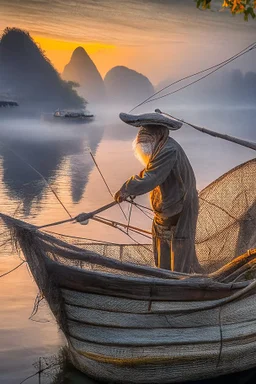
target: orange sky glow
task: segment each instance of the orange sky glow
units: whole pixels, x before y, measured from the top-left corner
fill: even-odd
[[[93,61],[97,63],[97,66],[102,76],[104,76],[109,69],[115,65],[118,55],[118,48],[114,45],[98,42],[88,42],[84,43],[72,41],[67,41],[46,37],[40,36],[36,36],[32,35],[33,39],[40,47],[45,53],[59,73],[63,72],[64,67],[69,61],[73,51],[79,46],[83,47],[92,59]],[[104,55],[104,60],[101,59]]]
[[[176,79],[200,70],[226,59],[253,42],[256,30],[256,23],[253,19],[246,23],[241,15],[233,16],[228,12],[219,12],[219,6],[217,0],[211,11],[200,12],[192,0],[158,0],[128,1],[122,0],[100,0],[96,1],[86,0],[69,1],[27,0],[0,0],[0,33],[7,27],[15,27],[27,30],[40,46],[59,73],[63,72],[64,66],[68,63],[75,48],[82,46],[94,62],[102,76],[114,66],[123,65],[142,73],[155,85],[166,79]],[[247,69],[245,61],[236,64],[244,70],[256,67],[251,61]]]

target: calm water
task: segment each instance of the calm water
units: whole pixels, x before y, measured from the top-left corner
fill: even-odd
[[[98,116],[95,122],[88,125],[70,126],[46,123],[38,119],[7,120],[0,118],[0,171],[2,181],[0,191],[0,211],[20,218],[31,223],[40,225],[68,218],[67,214],[51,191],[37,173],[29,167],[28,163],[41,173],[56,192],[70,214],[74,216],[81,212],[88,212],[108,203],[112,200],[89,153],[90,148],[112,192],[116,191],[129,176],[140,171],[141,167],[132,154],[131,143],[138,130],[120,122],[117,114],[108,114],[103,117]],[[36,371],[33,365],[39,358],[56,354],[61,346],[65,345],[65,340],[46,307],[43,307],[33,321],[29,319],[37,292],[37,288],[27,268],[24,265],[16,271],[0,279],[0,384],[17,384]],[[199,190],[236,165],[255,157],[255,151],[205,135],[187,127],[183,127],[180,131],[171,134],[182,145],[189,157],[195,171]],[[176,116],[213,130],[256,141],[256,110],[234,109],[223,109],[201,110],[190,107],[172,111]],[[120,232],[91,221],[87,227],[76,224],[67,224],[50,229],[60,233],[77,235],[95,239],[129,243],[130,239]],[[0,275],[19,264],[20,260],[15,253],[8,252],[8,249],[0,248]],[[77,372],[68,370],[66,383],[92,383],[93,381]],[[150,221],[138,211],[134,210],[131,223],[150,229]],[[122,214],[117,206],[104,213],[105,217],[124,221]],[[144,204],[149,204],[146,195],[137,199]],[[41,378],[41,383],[52,382],[52,377]],[[27,383],[38,383],[38,377],[33,377]],[[236,375],[233,382],[240,377]],[[124,204],[126,213],[128,207]]]

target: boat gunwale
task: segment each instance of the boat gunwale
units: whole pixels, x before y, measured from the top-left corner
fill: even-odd
[[[126,277],[93,271],[83,270],[78,267],[72,267],[61,264],[48,258],[46,261],[46,266],[49,276],[60,288],[72,290],[83,293],[92,293],[116,297],[141,300],[156,301],[208,301],[212,300],[213,304],[208,307],[218,306],[222,303],[215,303],[214,301],[223,299],[223,304],[231,299],[233,295],[243,294],[243,297],[253,294],[255,290],[243,293],[243,291],[249,287],[249,281],[240,283],[232,284],[218,283],[202,287],[194,283],[182,280],[178,281],[173,281],[161,279],[157,279]]]

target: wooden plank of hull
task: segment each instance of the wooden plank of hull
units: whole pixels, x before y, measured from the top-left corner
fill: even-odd
[[[224,325],[218,326],[211,326],[196,328],[178,328],[134,329],[112,328],[100,326],[86,325],[69,320],[67,322],[69,335],[80,340],[106,345],[135,346],[154,346],[191,344],[210,343],[220,341],[220,334],[221,332],[223,342],[235,340],[235,342],[241,342],[247,338],[256,338],[256,320],[244,322],[244,323]]]
[[[175,312],[171,313],[154,313],[150,311],[146,313],[135,313],[119,312],[96,309],[86,308],[65,304],[66,313],[68,318],[79,322],[94,325],[99,325],[112,327],[129,328],[137,328],[141,329],[148,328],[175,328],[198,327],[215,325],[219,325],[221,319],[221,325],[251,321],[256,319],[256,305],[255,296],[245,298],[242,302],[235,302],[228,304],[222,308],[221,313],[216,308],[202,311],[192,311],[188,313],[183,312],[179,313]],[[102,303],[104,299],[102,296]]]
[[[155,363],[133,365],[133,364],[122,365],[122,364],[105,363],[101,360],[87,357],[79,353],[70,345],[70,354],[73,364],[79,369],[89,375],[97,379],[116,383],[137,384],[153,384],[157,383],[161,384],[182,382],[190,380],[198,380],[216,377],[220,375],[233,373],[249,369],[255,366],[256,343],[255,342],[243,345],[238,344],[234,347],[229,347],[222,351],[220,358],[220,362],[216,361],[216,352],[211,355],[207,354],[205,358],[199,359],[197,355],[188,357],[186,356],[175,358],[174,356],[170,363],[163,362],[162,364],[156,359]]]
[[[201,279],[197,281],[194,279],[174,280],[168,280],[152,278],[137,278],[116,276],[111,274],[88,271],[73,267],[70,267],[48,260],[47,265],[48,271],[56,283],[61,287],[85,292],[89,292],[110,295],[120,297],[159,300],[169,300],[173,301],[186,300],[186,301],[219,299],[223,297],[227,297],[242,287],[239,285],[225,284],[214,282],[208,279]]]
[[[204,311],[203,315],[200,311],[194,313],[184,314],[154,314],[150,313],[146,314],[137,314],[119,313],[83,308],[73,306],[69,305],[65,305],[65,308],[68,319],[74,320],[83,323],[94,325],[99,325],[111,327],[143,329],[147,328],[151,329],[160,328],[171,328],[175,327],[180,328],[194,327],[198,327],[214,325],[219,325],[219,311],[213,310]]]
[[[124,315],[125,314],[155,314],[174,315],[174,319],[181,323],[185,320],[184,316],[190,312],[191,317],[190,322],[196,316],[200,315],[199,324],[203,321],[207,322],[209,317],[209,313],[217,313],[216,308],[212,310],[201,310],[208,305],[217,304],[219,301],[210,301],[202,302],[198,301],[192,302],[184,302],[150,301],[121,298],[96,294],[79,292],[63,289],[62,293],[65,303],[79,308],[89,310],[98,310],[112,313],[115,318],[115,322],[118,314]],[[237,323],[244,321],[256,319],[256,298],[254,294],[226,304],[221,307],[221,320],[222,324]],[[75,311],[72,316],[76,316],[77,315],[83,317]],[[102,316],[98,316],[101,322],[102,320]],[[70,312],[72,315],[72,311],[70,308]]]
[[[198,310],[206,306],[217,302],[217,300],[205,301],[169,301],[139,300],[110,296],[103,294],[98,294],[82,292],[66,289],[62,289],[62,294],[66,303],[76,305],[81,307],[126,313],[149,313],[147,312],[156,313],[162,312],[167,313],[180,313],[192,310]]]
[[[130,346],[108,345],[104,345],[86,341],[82,341],[72,337],[67,337],[69,344],[78,352],[88,357],[104,362],[115,363],[118,365],[124,365],[124,364],[132,361],[134,365],[138,364],[154,362],[158,360],[162,362],[169,363],[176,358],[189,358],[199,359],[212,357],[215,356],[216,365],[218,360],[220,349],[220,338],[214,343],[187,344],[154,346]]]

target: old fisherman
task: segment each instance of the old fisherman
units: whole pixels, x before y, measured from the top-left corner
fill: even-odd
[[[121,113],[120,117],[123,122],[140,128],[133,144],[135,155],[145,167],[138,175],[134,175],[124,183],[120,190],[115,193],[114,199],[120,203],[130,196],[137,196],[150,192],[150,200],[154,215],[152,230],[155,263],[157,267],[185,273],[198,273],[200,269],[195,250],[195,237],[198,212],[198,196],[195,177],[192,167],[183,149],[169,134],[169,130],[176,130],[182,127],[181,123],[160,113],[151,113],[139,115],[132,115]]]

